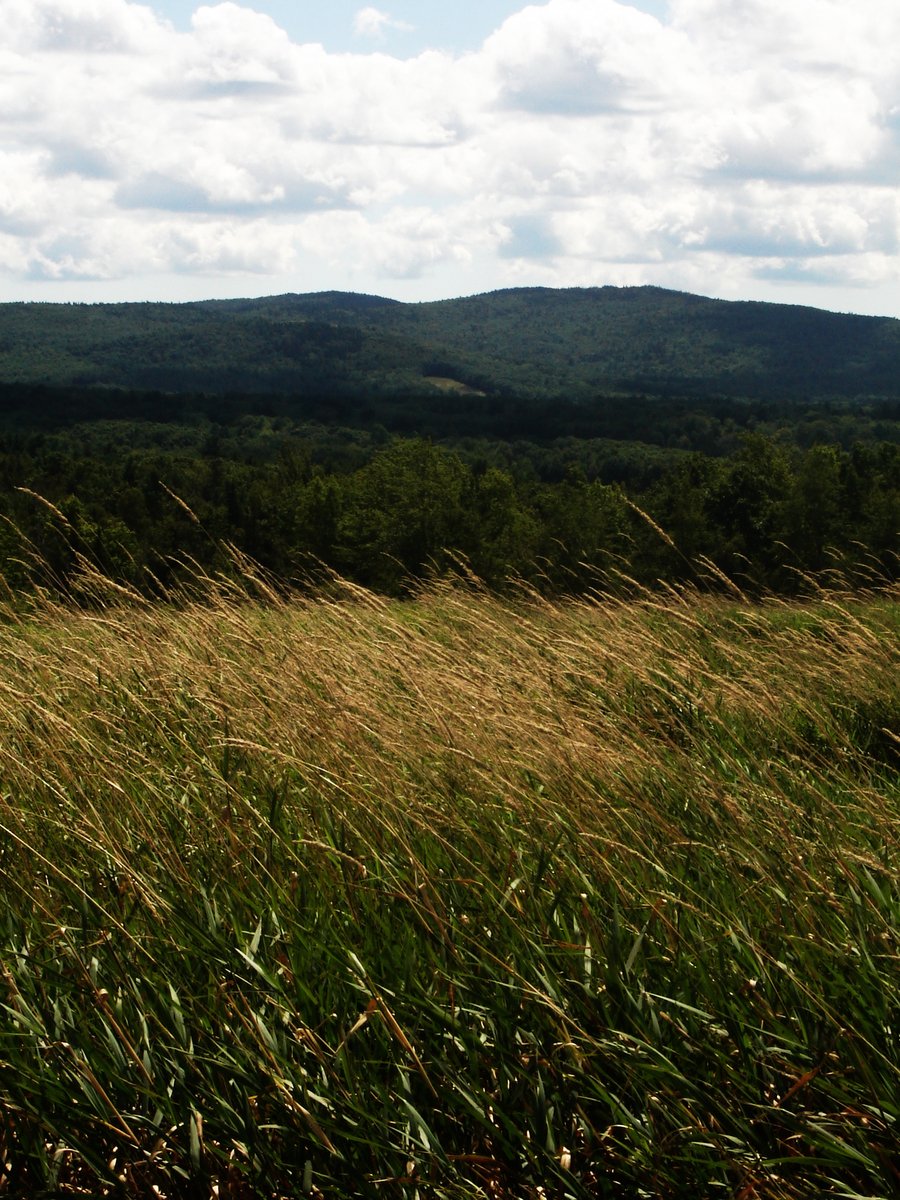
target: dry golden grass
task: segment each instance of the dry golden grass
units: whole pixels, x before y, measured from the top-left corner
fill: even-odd
[[[214,772],[220,788],[224,755],[276,777],[285,767],[335,782],[347,799],[366,804],[373,789],[429,811],[440,794],[470,793],[487,803],[535,808],[535,779],[549,795],[613,833],[604,817],[608,804],[632,803],[652,777],[696,778],[710,811],[730,820],[754,801],[744,778],[751,766],[764,809],[778,792],[786,754],[832,760],[854,754],[840,716],[855,702],[874,712],[896,692],[897,665],[895,609],[888,595],[871,604],[827,595],[808,605],[748,607],[688,594],[619,603],[507,601],[470,591],[435,587],[412,603],[389,602],[347,587],[341,599],[246,603],[224,594],[185,606],[111,607],[101,611],[46,610],[0,628],[0,769],[8,787],[40,785],[77,810],[80,797],[142,780],[201,782]],[[711,735],[724,759],[715,778],[701,752]]]
[[[130,1192],[143,1169],[159,1188],[218,1187],[220,1195],[272,1194],[309,1161],[327,1195],[385,1194],[349,1178],[401,1180],[386,1164],[406,1153],[434,1196],[492,1195],[684,1195],[689,1187],[745,1196],[877,1195],[889,1182],[899,1065],[888,1039],[900,981],[895,864],[900,846],[898,594],[821,594],[807,604],[757,606],[685,592],[553,604],[529,594],[503,600],[471,587],[432,585],[410,602],[387,601],[337,581],[324,598],[286,597],[250,579],[245,588],[210,583],[177,603],[149,605],[115,592],[82,611],[37,601],[0,625],[0,876],[8,909],[6,1026],[0,1048],[24,1081],[5,1092],[7,1189],[34,1187],[43,1148],[74,1145],[102,1188],[122,1174],[90,1159],[93,1144],[132,1137]],[[74,1043],[108,1104],[101,1119],[70,1109],[73,1133],[59,1127],[70,1075],[50,1064]],[[378,1016],[383,1035],[371,1059],[350,1068],[347,1057]],[[22,1097],[45,1069],[52,1122]],[[92,1034],[100,990],[118,999],[117,1017]],[[841,977],[858,968],[859,995],[847,994]],[[46,1167],[41,1186],[77,1179]],[[320,1097],[296,1107],[301,1081]],[[451,1116],[435,1117],[436,1094]],[[315,1047],[312,1067],[297,1046]]]

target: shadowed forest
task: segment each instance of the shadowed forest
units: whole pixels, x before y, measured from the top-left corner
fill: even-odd
[[[0,539],[16,587],[34,578],[20,534],[62,588],[84,553],[108,574],[148,594],[179,581],[184,556],[209,573],[228,569],[224,541],[284,580],[306,580],[321,566],[388,594],[462,556],[491,587],[521,577],[553,595],[598,586],[606,572],[624,570],[639,582],[696,581],[705,559],[746,589],[792,593],[804,575],[831,569],[894,577],[900,514],[900,322],[765,304],[730,304],[651,288],[525,289],[419,306],[339,293],[185,305],[0,305],[0,509],[8,521]]]

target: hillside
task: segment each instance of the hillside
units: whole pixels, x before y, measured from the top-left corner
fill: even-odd
[[[722,303],[653,288],[569,290],[525,289],[421,305],[339,293],[200,303],[87,306],[11,305],[0,308],[0,563],[9,583],[68,590],[79,578],[84,550],[117,580],[153,596],[182,575],[182,558],[213,572],[232,569],[220,547],[234,546],[280,578],[304,577],[311,561],[384,593],[401,594],[410,580],[463,556],[489,587],[521,577],[553,593],[582,591],[623,566],[642,583],[709,576],[707,562],[748,589],[793,593],[805,573],[835,570],[855,579],[865,546],[865,577],[896,578],[900,499],[900,322],[760,304]]]
[[[897,398],[900,373],[900,320],[835,314],[796,306],[713,300],[651,287],[601,289],[511,289],[463,299],[415,304],[334,292],[232,301],[90,305],[0,304],[0,383],[158,390],[169,392],[367,395],[410,393],[453,396],[440,381],[449,379],[488,396],[538,400],[564,396],[582,403],[603,394],[679,395],[807,402]]]

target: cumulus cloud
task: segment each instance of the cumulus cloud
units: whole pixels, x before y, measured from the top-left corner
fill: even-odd
[[[4,22],[3,36],[7,44],[35,51],[59,51],[65,53],[104,54],[139,51],[147,40],[154,41],[159,31],[159,25],[149,8],[136,4],[124,4],[119,0],[37,0],[5,0],[3,16]]]
[[[394,18],[389,14],[371,6],[367,6],[357,11],[354,18],[353,31],[358,36],[379,39],[383,37],[389,29],[393,29],[402,32],[410,32],[413,27],[406,22]]]
[[[511,18],[485,45],[485,54],[499,80],[502,103],[536,113],[593,114],[658,109],[683,100],[693,91],[695,53],[688,38],[662,26],[655,18],[615,0],[554,0],[543,7],[531,6]]]
[[[217,279],[246,276],[259,290],[318,285],[436,295],[521,282],[560,284],[647,282],[739,295],[764,285],[877,286],[897,275],[900,234],[900,8],[873,0],[671,0],[667,23],[614,0],[553,0],[521,7],[474,52],[456,56],[432,50],[404,60],[381,53],[330,54],[320,45],[294,43],[273,20],[234,0],[197,7],[189,31],[180,32],[131,0],[5,0],[0,47],[0,278],[9,296],[26,280],[122,280],[150,275],[192,277],[210,294]],[[379,8],[362,8],[354,24],[360,36],[376,37],[400,25]]]

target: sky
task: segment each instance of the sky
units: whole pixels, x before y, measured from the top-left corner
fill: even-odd
[[[657,285],[730,299],[757,299],[900,317],[900,5],[891,0],[552,0],[529,5],[512,0],[329,0],[231,0],[203,5],[187,0],[0,0],[0,300],[182,300],[338,289],[426,301],[513,286]]]

